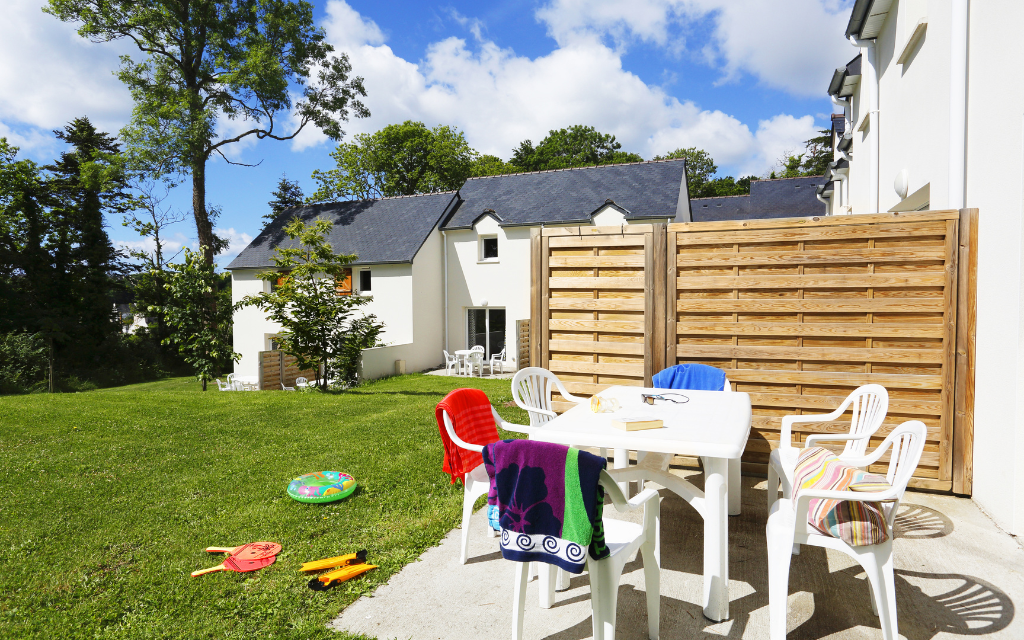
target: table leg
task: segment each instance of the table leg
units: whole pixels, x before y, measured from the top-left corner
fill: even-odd
[[[710,458],[704,458],[705,484],[704,553],[703,611],[706,618],[716,621],[723,621],[729,617],[728,573],[728,460],[723,458]]]
[[[616,469],[620,469],[629,467],[629,449],[614,449],[613,468]],[[629,482],[619,482],[618,484],[623,493],[623,495],[629,498]]]
[[[728,459],[728,512],[730,516],[741,515],[741,492],[742,488],[741,471],[741,459]]]

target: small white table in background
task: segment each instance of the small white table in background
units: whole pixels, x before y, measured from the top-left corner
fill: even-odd
[[[470,373],[468,375],[473,376],[473,354],[480,353],[481,363],[484,353],[479,351],[474,351],[471,349],[464,349],[462,350],[456,350],[453,354],[468,365]],[[481,365],[481,377],[482,375],[482,363]],[[460,363],[460,370],[462,365]]]
[[[745,448],[751,425],[751,403],[748,393],[735,392],[652,389],[635,387],[613,386],[601,392],[600,396],[618,399],[621,408],[616,413],[594,414],[587,403],[575,406],[531,433],[531,439],[569,445],[702,457],[704,464],[705,484],[704,492],[680,477],[643,464],[612,472],[617,480],[651,480],[673,491],[689,503],[704,518],[704,571],[703,614],[711,620],[720,621],[729,618],[728,571],[728,516],[730,511],[739,512],[739,475],[729,473],[730,459],[736,465]],[[627,432],[609,425],[614,417],[628,414],[641,414],[663,419],[664,428]],[[642,402],[641,393],[658,394],[682,394],[690,399],[683,405],[659,399],[653,406]],[[730,509],[730,491],[734,497],[734,508]],[[616,459],[628,462],[628,457],[616,455]],[[731,475],[736,485],[731,487],[728,479]]]

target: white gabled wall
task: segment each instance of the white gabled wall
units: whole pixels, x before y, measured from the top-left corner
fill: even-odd
[[[979,208],[978,305],[973,499],[1003,527],[1019,536],[1024,533],[1024,289],[1024,86],[1013,80],[1012,65],[1024,57],[1024,42],[1019,33],[1024,20],[1024,3],[974,0],[969,3],[966,207]],[[930,185],[930,210],[949,208],[950,108],[952,24],[953,8],[950,0],[911,0],[895,4],[877,40],[880,81],[879,125],[880,207],[884,212],[900,203],[892,183],[899,170],[907,169],[910,195],[925,185]],[[853,213],[869,213],[868,198],[869,180],[864,133],[855,132],[850,178]],[[927,33],[906,66],[895,64],[906,39],[922,15],[928,17]],[[854,97],[854,125],[863,117],[862,85]]]
[[[233,319],[233,349],[243,357],[234,366],[234,373],[238,376],[258,376],[258,353],[267,349],[266,336],[278,333],[281,325],[268,319],[263,311],[250,305],[234,312]],[[268,284],[255,276],[264,269],[236,269],[231,271],[232,285],[232,303],[237,304],[244,297],[264,292]]]
[[[504,308],[506,312],[506,358],[511,362],[517,357],[516,344],[516,320],[530,318],[530,227],[501,227],[493,216],[485,216],[478,221],[473,229],[447,231],[448,255],[448,352],[467,348],[467,308],[482,307],[485,300],[489,308]],[[480,261],[479,239],[481,235],[498,237],[499,257],[497,261]]]

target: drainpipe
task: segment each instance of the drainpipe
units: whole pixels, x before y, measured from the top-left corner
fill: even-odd
[[[950,74],[949,139],[948,196],[947,207],[956,209],[965,208],[966,173],[967,88],[968,78],[968,38],[969,0],[952,0],[951,33],[950,51],[951,61]]]
[[[847,139],[852,138],[853,133],[852,110],[852,105],[849,99],[843,100],[836,98],[836,96],[830,96],[833,105],[843,109],[844,113],[844,132],[842,138]],[[849,162],[853,159],[843,150],[837,145],[837,150],[842,158]]]
[[[879,198],[879,136],[878,123],[879,101],[879,80],[877,72],[876,49],[876,44],[874,40],[859,40],[851,36],[850,42],[861,49],[862,57],[862,77],[861,86],[868,89],[868,104],[867,108],[868,128],[869,185],[868,213],[880,211]]]
[[[443,251],[444,269],[444,273],[443,277],[444,283],[444,337],[445,351],[448,351],[449,347],[448,306],[448,256],[446,234],[446,230],[441,230],[444,247]]]

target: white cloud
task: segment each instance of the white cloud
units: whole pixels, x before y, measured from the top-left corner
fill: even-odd
[[[252,242],[253,238],[250,234],[238,231],[234,228],[222,228],[219,227],[215,229],[216,235],[229,241],[228,247],[221,253],[216,258],[218,266],[223,267],[227,265],[244,249]]]
[[[133,52],[127,43],[92,44],[78,35],[75,27],[41,11],[43,0],[5,0],[4,19],[0,21],[0,108],[0,135],[17,132],[12,138],[30,149],[52,145],[51,129],[62,127],[75,117],[87,115],[100,130],[115,132],[129,119],[132,105],[129,92],[110,72],[118,67],[118,55]]]
[[[616,0],[552,0],[536,12],[536,17],[547,26],[549,35],[564,46],[590,34],[611,38],[620,49],[635,41],[652,43],[676,52],[682,50],[694,22],[708,19],[713,26],[710,41],[698,52],[711,64],[722,70],[724,81],[736,79],[741,72],[749,73],[767,85],[801,96],[822,95],[832,69],[853,57],[854,52],[843,36],[851,5],[850,0],[788,0],[782,5],[776,0],[634,0],[627,3]]]
[[[724,169],[760,174],[772,167],[778,148],[797,148],[814,133],[813,118],[781,114],[760,123],[756,133],[730,114],[702,109],[691,101],[681,101],[622,68],[621,53],[603,43],[598,35],[581,31],[547,55],[528,59],[483,38],[472,50],[462,38],[449,38],[431,45],[420,65],[404,60],[380,40],[382,31],[339,0],[328,2],[325,27],[329,41],[350,56],[355,74],[364,76],[372,118],[349,122],[349,134],[376,130],[388,124],[416,118],[431,126],[440,123],[453,125],[464,131],[473,148],[508,159],[512,149],[525,139],[539,140],[549,130],[582,123],[616,135],[625,149],[650,157],[681,147],[698,146],[710,152]],[[293,143],[297,150],[319,142],[311,135]]]

